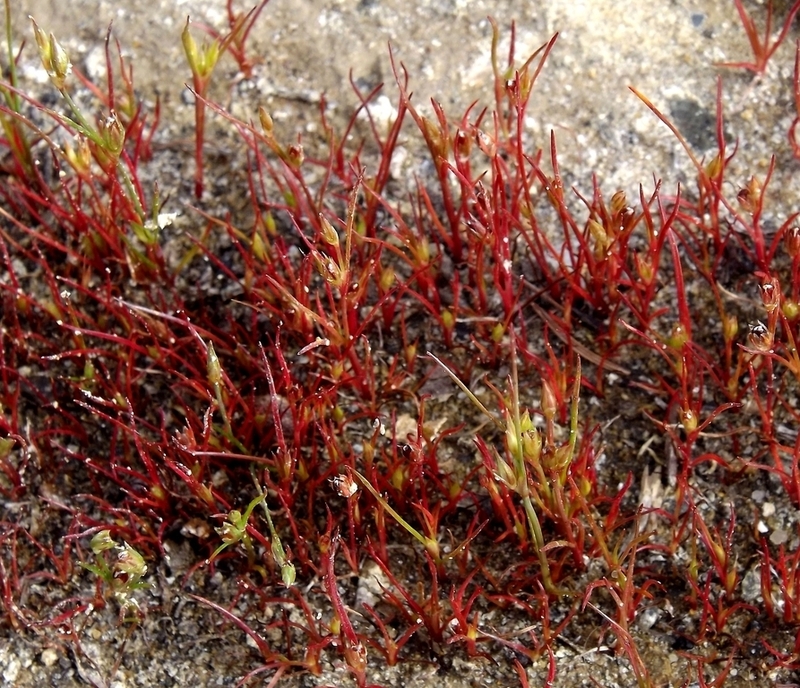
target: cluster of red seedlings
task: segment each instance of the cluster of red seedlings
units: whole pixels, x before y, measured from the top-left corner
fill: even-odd
[[[125,622],[149,612],[140,592],[176,530],[193,523],[199,561],[188,577],[219,569],[240,579],[240,596],[229,605],[201,599],[247,633],[261,653],[261,666],[244,680],[269,670],[271,686],[296,669],[320,674],[324,658],[344,663],[358,686],[369,686],[373,667],[423,655],[506,656],[524,687],[528,663],[545,658],[549,686],[557,675],[555,640],[586,615],[604,627],[642,686],[656,685],[639,653],[632,624],[641,610],[669,598],[696,619],[691,644],[723,637],[735,622],[776,624],[785,643],[763,640],[760,667],[793,671],[800,665],[800,558],[796,531],[778,547],[761,536],[746,506],[715,517],[700,486],[761,480],[800,509],[800,442],[795,398],[800,380],[800,229],[794,216],[763,226],[769,175],[742,181],[725,176],[734,153],[724,134],[721,85],[717,97],[717,154],[699,160],[667,118],[641,94],[636,94],[680,139],[697,172],[695,188],[603,197],[596,181],[588,197],[563,187],[553,137],[548,152],[532,150],[524,126],[527,103],[555,38],[523,62],[499,54],[499,31],[493,23],[494,106],[452,120],[435,101],[429,117],[414,106],[403,66],[393,65],[399,95],[395,117],[385,131],[370,113],[377,90],[356,94],[371,135],[356,151],[347,145],[358,118],[339,137],[321,114],[329,154],[307,158],[299,142],[280,142],[265,109],[254,122],[239,121],[206,97],[216,60],[226,52],[249,74],[246,38],[265,2],[245,16],[229,4],[230,28],[197,45],[187,24],[183,37],[197,103],[197,196],[203,196],[203,127],[208,110],[236,129],[248,161],[249,220],[195,213],[206,229],[182,243],[173,236],[156,187],[143,182],[157,122],[136,100],[130,67],[107,46],[107,80],[101,88],[73,68],[58,41],[33,24],[39,53],[62,101],[51,109],[19,89],[10,32],[0,108],[2,169],[0,176],[0,490],[7,505],[39,500],[67,516],[68,533],[36,533],[23,508],[5,508],[0,537],[0,593],[6,622],[16,629],[70,629],[79,615],[114,599]],[[654,402],[646,410],[652,429],[667,437],[671,499],[647,513],[630,473],[621,486],[604,484],[596,461],[603,450],[602,416],[585,399],[609,394],[609,373]],[[410,123],[422,135],[434,169],[407,198],[392,198],[392,158]],[[734,645],[722,656],[684,651],[698,685],[722,686],[743,649]],[[35,581],[73,589],[77,575],[97,579],[94,596],[76,594],[45,610],[26,606],[23,591]],[[442,430],[427,422],[425,385],[437,375],[451,386],[453,414]],[[383,572],[383,602],[354,609],[352,583],[369,559]],[[282,646],[231,611],[246,598],[256,607],[297,608],[299,615],[275,614],[267,626],[282,631]],[[774,49],[736,0],[756,61],[736,66],[763,72]],[[442,467],[457,439],[472,435],[475,460],[461,472]],[[761,609],[742,599],[742,567],[755,564],[760,576]],[[511,634],[481,621],[495,609],[519,615],[525,626]],[[411,409],[417,428],[400,437],[398,416]],[[679,597],[668,589],[669,566],[684,573]],[[800,118],[800,43],[793,83]],[[748,312],[730,292],[757,294]],[[218,299],[220,282],[236,288],[235,299]],[[212,266],[214,280],[194,279],[199,266]],[[784,38],[800,4],[795,2],[778,41]],[[95,118],[70,95],[80,89]],[[788,135],[798,155],[797,117]],[[658,570],[643,561],[676,561]],[[727,450],[714,450],[712,429]]]

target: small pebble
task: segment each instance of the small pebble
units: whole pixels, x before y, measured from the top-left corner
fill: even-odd
[[[774,545],[781,545],[786,543],[788,539],[788,532],[782,529],[776,529],[770,536],[770,542]]]
[[[42,651],[40,657],[40,661],[44,666],[49,667],[53,666],[58,660],[58,654],[56,650],[52,648],[47,648]]]

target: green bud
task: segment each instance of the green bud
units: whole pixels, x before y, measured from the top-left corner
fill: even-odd
[[[525,458],[534,464],[538,462],[541,456],[542,444],[541,434],[535,429],[532,430],[523,434],[522,439],[523,450]]]
[[[283,547],[282,543],[278,537],[274,535],[271,545],[271,552],[274,560],[281,569],[281,575],[282,581],[285,587],[290,587],[294,584],[296,576],[295,566],[289,560]]]
[[[687,407],[687,408],[682,409],[680,415],[681,423],[686,433],[690,434],[696,430],[698,425],[698,420],[697,416],[692,409]]]
[[[501,322],[497,322],[493,327],[491,333],[491,338],[493,342],[498,343],[501,341],[505,333],[505,325]]]
[[[739,327],[738,320],[735,314],[729,315],[724,313],[722,317],[723,335],[726,341],[733,341],[737,336]]]
[[[90,546],[94,554],[97,555],[104,551],[112,549],[116,546],[116,542],[110,537],[110,530],[105,529],[96,533],[92,538],[90,542]]]
[[[681,323],[677,323],[673,328],[671,333],[667,340],[667,345],[672,349],[676,351],[681,351],[685,345],[689,340],[689,336],[686,330]]]
[[[542,384],[541,397],[541,406],[542,412],[548,422],[552,422],[558,411],[558,400],[551,384],[545,380]]]
[[[209,43],[205,43],[199,48],[189,29],[190,23],[188,19],[181,36],[185,54],[193,75],[200,80],[206,80],[212,74],[220,55],[220,42],[216,39]]]
[[[227,519],[220,528],[215,528],[218,534],[226,545],[232,545],[238,543],[242,538],[246,530],[246,522],[242,524],[243,518],[240,510],[233,510],[228,514]]]
[[[445,329],[449,331],[452,330],[455,324],[455,317],[451,311],[446,309],[442,312],[441,317],[442,324]]]
[[[215,388],[220,385],[222,378],[221,366],[213,345],[210,341],[208,345],[207,362],[207,373],[209,383]]]
[[[118,560],[115,568],[118,573],[126,574],[135,579],[140,579],[147,573],[147,567],[141,554],[127,543],[123,543],[119,548]]]
[[[29,17],[33,23],[35,37],[43,67],[58,90],[63,90],[67,76],[71,73],[72,66],[67,53],[50,32],[49,36],[38,26],[33,18]]]
[[[261,105],[258,110],[259,118],[264,136],[269,140],[274,140],[274,123],[272,118],[266,109]]]
[[[320,233],[324,242],[333,247],[339,247],[339,236],[337,232],[328,220],[324,216],[320,215]]]
[[[70,164],[77,173],[82,176],[86,175],[90,172],[91,158],[91,150],[87,138],[80,134],[75,137],[75,145],[69,142],[65,143],[65,156]]]

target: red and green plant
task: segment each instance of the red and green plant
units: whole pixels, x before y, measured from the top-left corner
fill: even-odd
[[[107,81],[96,85],[75,70],[57,38],[32,24],[40,58],[61,100],[50,108],[20,86],[13,35],[7,34],[7,76],[0,84],[0,272],[0,493],[10,501],[41,499],[70,525],[59,537],[35,535],[24,520],[4,519],[0,536],[0,599],[9,624],[20,632],[65,626],[109,597],[120,603],[120,620],[140,622],[148,612],[140,593],[174,530],[192,522],[202,550],[184,583],[222,570],[239,583],[234,605],[186,592],[249,636],[262,662],[242,680],[271,671],[270,686],[301,670],[320,676],[324,658],[343,666],[358,686],[374,685],[376,662],[434,661],[458,652],[472,659],[512,652],[505,674],[529,686],[523,661],[545,665],[545,686],[557,678],[559,638],[602,621],[596,646],[610,633],[640,686],[658,685],[638,643],[636,622],[647,609],[671,606],[688,627],[676,630],[697,643],[722,642],[733,628],[768,619],[779,630],[763,642],[777,672],[800,668],[798,546],[767,542],[742,500],[719,503],[718,486],[743,494],[774,478],[785,504],[800,504],[797,420],[800,231],[795,212],[766,231],[767,190],[775,161],[761,177],[734,180],[723,124],[722,82],[717,93],[717,152],[701,160],[657,105],[635,93],[678,138],[695,169],[697,188],[666,191],[659,181],[632,201],[620,190],[607,199],[597,178],[588,196],[564,187],[554,134],[546,152],[533,147],[525,127],[526,109],[556,36],[522,62],[500,55],[500,29],[492,23],[493,107],[451,118],[435,100],[428,111],[412,99],[407,71],[391,57],[398,97],[395,118],[384,132],[370,114],[378,90],[355,94],[358,106],[341,135],[322,113],[325,146],[315,151],[280,139],[265,108],[244,122],[210,99],[211,70],[229,53],[246,79],[255,66],[246,41],[266,1],[244,15],[227,2],[229,27],[199,48],[187,25],[182,36],[195,96],[195,196],[203,195],[204,121],[212,114],[239,136],[249,213],[189,211],[205,228],[197,235],[179,237],[148,170],[157,119],[136,100],[131,69],[106,41]],[[612,439],[621,387],[611,377],[622,378],[638,430],[660,436],[668,498],[646,508],[636,489],[652,441],[642,436],[634,449]],[[433,165],[408,198],[395,198],[389,169],[402,136],[415,134]],[[757,62],[732,64],[762,73],[800,6],[793,4],[779,39],[759,38],[752,19],[736,1]],[[757,293],[750,310],[763,320],[745,333],[723,277],[732,250],[740,257],[733,288]],[[43,612],[25,608],[25,589],[34,579],[69,590],[61,604]],[[381,572],[382,600],[353,607],[352,578],[370,567]],[[704,685],[724,685],[739,647],[710,684],[704,674],[718,654],[687,654],[687,669]],[[746,562],[758,561],[762,612],[745,595]],[[260,629],[239,610],[290,609]],[[362,112],[368,117],[367,141],[353,149],[348,142]],[[93,574],[93,594],[76,590],[76,579]],[[70,488],[60,495],[49,488],[66,472]],[[496,629],[488,619],[502,610],[510,627]],[[95,97],[91,112],[75,94],[80,89]]]

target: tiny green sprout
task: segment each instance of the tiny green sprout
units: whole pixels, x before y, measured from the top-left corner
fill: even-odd
[[[110,530],[104,529],[97,532],[90,541],[90,546],[96,558],[96,564],[81,563],[82,567],[96,575],[107,587],[114,598],[119,604],[123,613],[138,610],[138,602],[130,596],[134,591],[148,587],[147,583],[142,580],[147,572],[147,566],[143,557],[136,549],[126,542],[119,544],[111,537]],[[116,560],[110,565],[106,553],[114,549],[118,550]]]
[[[288,558],[281,541],[277,536],[273,536],[271,544],[271,552],[274,559],[281,569],[281,578],[285,587],[290,587],[294,584],[296,577],[296,572],[294,566]]]
[[[215,550],[210,559],[212,562],[223,551],[227,548],[242,542],[250,560],[254,560],[255,554],[251,538],[247,531],[247,525],[255,507],[264,500],[265,496],[262,493],[250,502],[243,515],[239,510],[231,510],[228,514],[225,521],[222,526],[216,529],[222,540],[222,544]]]
[[[158,225],[149,220],[142,223],[131,222],[131,227],[137,239],[142,242],[145,246],[155,246],[158,242],[160,231]]]
[[[294,585],[296,578],[296,570],[287,553],[274,526],[270,512],[266,502],[266,491],[260,484],[253,469],[251,469],[251,474],[259,496],[249,505],[248,510],[251,510],[256,504],[261,503],[263,508],[270,533],[271,543],[271,553],[275,562],[279,567],[281,571],[281,578],[285,587],[290,587]]]

